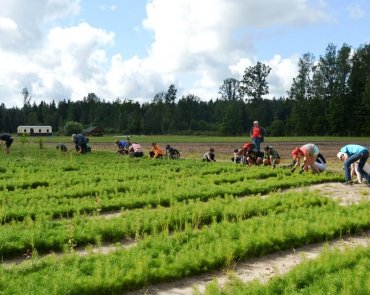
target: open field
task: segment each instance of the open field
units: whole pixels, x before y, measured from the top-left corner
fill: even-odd
[[[9,294],[121,294],[132,292],[136,294],[191,294],[191,283],[200,283],[196,278],[206,276],[205,282],[225,274],[243,273],[253,261],[260,264],[264,258],[264,267],[282,253],[290,254],[295,249],[313,248],[320,243],[360,239],[365,250],[348,250],[341,261],[340,254],[329,254],[339,274],[333,272],[333,266],[325,259],[319,260],[320,277],[326,280],[319,282],[310,275],[311,266],[305,266],[297,272],[303,275],[298,279],[294,272],[288,272],[290,282],[296,280],[297,284],[288,286],[296,292],[314,293],[323,284],[338,293],[349,288],[348,294],[367,293],[369,285],[356,282],[354,286],[345,280],[342,285],[337,282],[343,272],[347,277],[355,276],[364,281],[369,281],[369,272],[365,263],[370,255],[367,239],[370,228],[370,189],[365,185],[342,186],[343,177],[340,162],[334,159],[338,149],[346,143],[344,139],[316,142],[329,161],[329,171],[319,175],[291,173],[287,168],[247,167],[229,162],[233,149],[245,142],[209,141],[187,142],[168,137],[156,142],[173,144],[182,154],[182,159],[175,161],[168,160],[134,159],[114,154],[113,138],[91,138],[92,154],[59,153],[55,148],[56,142],[66,142],[70,148],[69,138],[54,138],[30,139],[22,144],[17,137],[8,158],[1,149],[0,178],[0,254],[3,262],[0,268],[0,293]],[[301,140],[290,142],[271,140],[271,144],[280,151],[284,162],[288,164],[290,151],[306,141]],[[218,163],[204,163],[199,160],[211,144],[216,148]],[[282,292],[278,287],[256,286],[252,287],[271,294]],[[148,153],[153,137],[141,142]],[[222,294],[217,292],[212,286],[207,289],[208,294]],[[260,275],[267,280],[271,275],[262,271]],[[225,289],[235,290],[224,281]],[[370,141],[364,140],[361,144],[369,146]],[[231,279],[233,286],[242,284]],[[174,289],[183,285],[185,291]]]
[[[246,136],[224,137],[184,136],[156,136],[130,135],[131,141],[141,143],[147,155],[149,151],[151,142],[157,142],[163,147],[167,144],[173,145],[179,149],[184,157],[198,159],[212,146],[216,149],[216,155],[219,159],[228,160],[232,155],[233,150],[250,141],[250,138]],[[351,143],[355,143],[370,147],[370,137],[317,137],[267,137],[261,147],[267,145],[271,145],[279,151],[283,160],[289,161],[291,151],[296,147],[311,142],[317,144],[322,152],[329,161],[336,162],[336,155],[340,148],[345,145]],[[103,151],[115,151],[114,141],[117,139],[123,140],[127,137],[123,135],[121,136],[114,136],[94,137],[90,138],[91,144],[94,150]],[[73,146],[70,137],[60,137],[54,136],[52,137],[44,137],[43,140],[48,147],[52,147],[61,142],[65,143],[71,147]],[[31,141],[37,144],[38,138],[32,138]]]

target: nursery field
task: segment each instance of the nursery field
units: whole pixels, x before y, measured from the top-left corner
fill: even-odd
[[[291,173],[289,169],[264,167],[248,167],[226,161],[230,155],[226,152],[218,154],[223,161],[208,164],[200,161],[202,149],[211,144],[202,142],[200,151],[184,152],[188,156],[175,161],[164,159],[151,160],[147,157],[137,159],[116,155],[111,140],[95,142],[91,139],[93,153],[85,155],[58,152],[54,146],[61,138],[41,141],[15,142],[10,155],[6,156],[4,150],[0,150],[0,258],[0,294],[123,294],[131,292],[146,293],[147,287],[167,282],[174,284],[180,280],[216,271],[230,272],[238,262],[316,243],[362,235],[370,230],[370,193],[368,187],[357,185],[356,202],[344,205],[323,191],[309,190],[316,185],[341,185],[343,173],[334,169],[319,175]],[[370,247],[363,247],[343,252],[327,251],[324,256],[266,284],[255,282],[250,285],[234,279],[222,288],[213,283],[207,288],[206,294],[367,294],[370,290]],[[210,143],[215,146],[234,145],[239,142]],[[333,149],[342,143],[330,144]]]

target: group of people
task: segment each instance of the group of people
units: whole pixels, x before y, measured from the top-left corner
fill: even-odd
[[[89,138],[83,134],[81,133],[79,134],[72,134],[71,139],[75,146],[75,151],[79,154],[91,153],[91,147],[89,143]],[[66,152],[68,151],[68,147],[63,143],[58,143],[56,147],[56,149],[62,152]]]
[[[239,149],[235,149],[233,157],[231,159],[232,162],[237,163],[245,164],[249,166],[255,165],[259,165],[263,164],[266,166],[271,166],[276,169],[276,165],[280,163],[280,157],[279,152],[272,147],[268,145],[264,148],[264,152],[258,150],[254,143],[247,143]]]
[[[126,140],[116,140],[115,143],[118,147],[116,154],[120,154],[124,155],[126,154],[130,156],[130,157],[134,157],[136,158],[138,157],[142,157],[144,154],[142,148],[142,146],[136,142],[131,143],[130,138],[126,136]]]
[[[265,146],[264,151],[260,151],[261,143],[264,143],[265,130],[260,126],[258,121],[254,121],[253,126],[250,131],[251,142],[247,143],[240,148],[234,150],[234,154],[231,160],[235,163],[245,164],[249,166],[262,164],[275,168],[280,162],[280,157],[279,152],[269,145]],[[349,144],[342,147],[337,155],[338,159],[344,162],[343,165],[345,176],[345,186],[353,183],[352,178],[356,175],[358,183],[365,182],[370,187],[370,166],[366,163],[369,157],[369,149],[360,145],[354,144]],[[326,170],[326,161],[324,157],[320,152],[318,146],[312,143],[308,143],[300,147],[296,147],[291,153],[293,161],[290,165],[292,173],[299,167],[301,174],[310,169],[315,173],[319,173]],[[117,154],[126,154],[132,157],[142,157],[144,154],[141,145],[136,142],[131,143],[130,138],[126,136],[126,140],[116,140],[115,143],[118,147]],[[153,159],[166,157],[170,159],[178,159],[180,156],[180,152],[170,145],[166,145],[165,151],[155,142],[153,142],[148,156]],[[82,134],[73,134],[71,138],[75,146],[75,150],[80,154],[91,152],[88,137]],[[0,147],[5,145],[8,156],[13,142],[13,138],[10,134],[4,133],[0,135],[1,142]],[[202,160],[208,162],[216,162],[215,150],[211,147],[203,156]],[[57,149],[66,153],[68,149],[65,144],[59,143]]]
[[[123,154],[121,155],[128,154],[129,156],[136,157],[142,157],[144,154],[141,145],[135,142],[133,143],[130,142],[130,138],[126,136],[126,140],[121,140],[123,141],[116,140],[115,143],[118,147],[117,154]],[[149,153],[149,157],[152,159],[161,158],[166,157],[170,159],[178,159],[180,156],[180,152],[176,149],[175,148],[170,146],[171,145],[166,145],[165,153],[163,150],[155,141],[151,145],[151,149]]]

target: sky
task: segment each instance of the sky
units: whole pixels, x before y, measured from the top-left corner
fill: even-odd
[[[32,103],[66,100],[79,101],[92,92],[105,101],[130,99],[141,103],[150,102],[158,92],[166,92],[171,84],[176,85],[178,99],[191,93],[206,101],[220,97],[219,89],[225,79],[230,78],[241,80],[246,68],[253,66],[259,61],[272,68],[267,80],[270,92],[265,98],[285,97],[297,72],[298,59],[305,53],[310,52],[317,58],[325,54],[326,47],[332,43],[339,49],[344,43],[355,49],[370,42],[370,0],[120,0],[0,0],[0,104],[4,103],[6,107],[22,107],[24,101],[22,90],[27,87]]]

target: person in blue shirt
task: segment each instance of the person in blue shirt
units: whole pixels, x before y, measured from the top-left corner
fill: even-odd
[[[344,161],[344,167],[346,182],[343,184],[351,184],[351,175],[350,168],[352,163],[358,161],[358,172],[367,180],[367,185],[370,186],[370,178],[369,174],[364,171],[363,168],[366,162],[369,157],[369,150],[365,147],[358,145],[354,144],[350,144],[341,148],[337,155],[338,158],[342,161]]]
[[[129,149],[131,145],[130,139],[128,136],[124,142],[124,140],[120,141],[121,140],[116,140],[115,143],[118,147],[116,154],[128,154]]]

